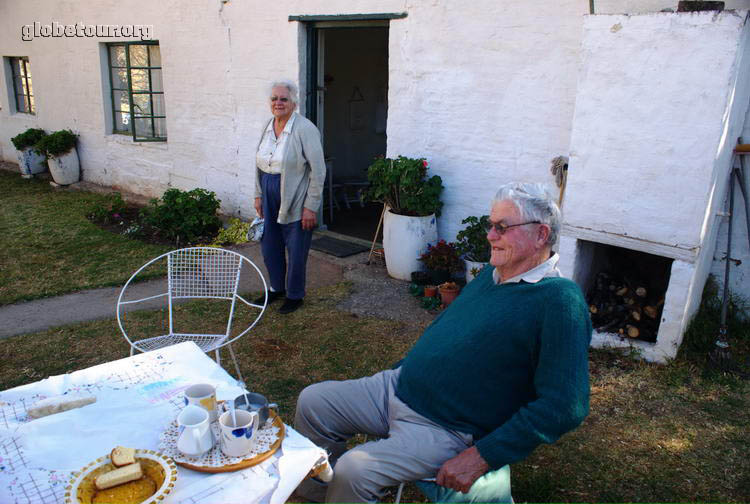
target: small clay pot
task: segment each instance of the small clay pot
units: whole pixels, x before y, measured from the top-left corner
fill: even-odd
[[[453,302],[460,292],[460,288],[455,283],[449,282],[439,286],[440,295],[443,305],[447,307],[449,305]]]
[[[435,297],[437,294],[437,287],[433,285],[426,285],[424,288],[424,297]]]

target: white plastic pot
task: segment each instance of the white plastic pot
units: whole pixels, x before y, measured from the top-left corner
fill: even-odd
[[[80,167],[79,160],[76,148],[74,147],[69,152],[58,157],[49,157],[49,169],[55,183],[62,185],[68,185],[79,181],[80,177]]]
[[[487,262],[481,262],[471,261],[467,259],[464,259],[465,264],[466,268],[466,274],[465,278],[467,283],[475,278],[475,274],[472,273],[472,269],[476,269],[477,273],[487,264]]]
[[[46,171],[47,167],[45,156],[39,154],[34,151],[32,147],[28,147],[21,151],[17,151],[17,156],[20,168],[21,174],[23,178],[30,178],[34,175]]]
[[[427,250],[428,243],[437,243],[437,227],[436,216],[414,217],[395,214],[389,210],[385,212],[383,227],[383,244],[387,270],[390,276],[397,279],[409,281],[411,277],[411,272],[422,270],[424,265],[417,258]]]

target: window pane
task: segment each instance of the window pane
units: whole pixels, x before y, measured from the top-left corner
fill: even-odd
[[[29,62],[24,60],[22,59],[23,58],[19,59],[19,75],[23,76],[27,76],[27,72],[30,73],[29,64]]]
[[[151,119],[149,118],[146,119],[142,118],[134,118],[135,131],[136,137],[147,138],[152,138],[153,136],[151,126]]]
[[[115,116],[114,121],[115,119],[114,130],[117,131],[125,131],[129,132],[130,114],[126,112],[115,112]]]
[[[130,63],[130,67],[139,66],[147,66],[147,45],[129,45]]]
[[[124,45],[117,45],[109,47],[110,53],[110,60],[113,67],[126,67],[125,50]]]
[[[160,49],[158,45],[151,45],[147,46],[149,51],[150,57],[150,67],[161,67]]]
[[[114,109],[126,112],[130,112],[130,109],[127,91],[113,91],[113,95]]]
[[[153,115],[166,115],[165,112],[164,94],[152,94],[153,110]]]
[[[154,119],[155,124],[156,136],[158,137],[167,138],[166,120],[165,118]]]
[[[133,101],[134,111],[136,115],[152,115],[151,108],[151,99],[149,94],[133,94]]]
[[[32,96],[29,97],[30,109],[30,113],[35,113],[35,104],[34,97]]]
[[[112,89],[127,89],[127,70],[123,68],[113,68],[111,72],[112,84]]]
[[[33,95],[32,79],[30,75],[29,75],[27,79],[28,85],[28,94]]]
[[[19,75],[14,75],[14,85],[15,93],[19,94],[23,94],[24,92],[23,82],[22,77],[18,76]]]
[[[20,109],[19,111],[27,113],[30,111],[28,99],[28,97],[24,95],[20,95],[18,98],[19,107]]]
[[[150,69],[151,75],[151,79],[152,91],[156,91],[163,92],[162,75],[162,69]]]
[[[148,70],[131,70],[131,82],[133,91],[149,91]]]

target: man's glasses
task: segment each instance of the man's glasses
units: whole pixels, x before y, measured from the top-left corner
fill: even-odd
[[[285,103],[289,101],[289,98],[285,97],[282,97],[272,96],[271,99],[272,102],[280,101],[283,103]]]
[[[494,229],[498,235],[503,235],[510,229],[515,227],[522,226],[530,224],[543,224],[539,221],[531,221],[527,222],[521,223],[516,224],[508,225],[501,223],[495,223],[489,222],[485,229],[487,233]]]

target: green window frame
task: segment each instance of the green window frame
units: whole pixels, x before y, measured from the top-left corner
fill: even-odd
[[[29,58],[25,57],[9,57],[10,62],[14,92],[16,107],[17,112],[35,115],[35,105],[32,85],[32,81]]]
[[[123,42],[107,44],[108,59],[112,107],[112,133],[131,134],[133,141],[141,142],[158,141],[167,141],[166,118],[160,49],[158,41],[140,41],[136,42]]]

